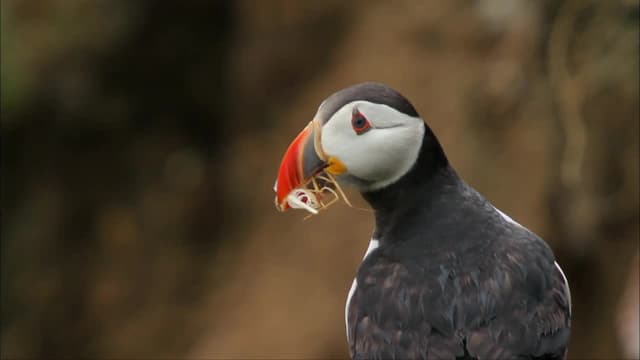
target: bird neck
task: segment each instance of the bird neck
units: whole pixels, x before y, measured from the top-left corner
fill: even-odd
[[[421,149],[415,164],[407,173],[396,182],[381,189],[363,193],[363,197],[375,211],[376,229],[374,237],[384,243],[389,238],[399,238],[395,236],[387,236],[399,228],[411,222],[419,222],[424,221],[423,213],[427,211],[437,213],[433,205],[438,203],[443,199],[456,193],[461,181],[455,172],[450,166],[439,143],[427,125]]]

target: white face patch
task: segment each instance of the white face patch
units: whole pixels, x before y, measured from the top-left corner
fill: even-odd
[[[325,153],[338,159],[345,165],[348,174],[371,183],[369,188],[359,190],[375,190],[386,186],[396,181],[411,169],[416,162],[423,139],[425,128],[424,121],[420,118],[408,116],[386,105],[376,104],[365,101],[355,101],[345,105],[335,113],[323,127],[321,139],[322,146]],[[353,129],[351,120],[354,107],[371,123],[371,129],[363,134],[358,135]]]

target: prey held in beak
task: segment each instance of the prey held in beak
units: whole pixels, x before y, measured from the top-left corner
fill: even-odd
[[[338,160],[332,157],[327,157],[321,147],[321,126],[319,122],[314,120],[307,125],[296,137],[289,146],[282,159],[274,189],[276,193],[275,202],[276,208],[280,211],[285,211],[292,207],[306,210],[312,214],[317,214],[321,210],[332,204],[340,198],[339,193],[350,206],[350,204],[344,195],[333,175],[337,175],[345,171],[344,165]]]

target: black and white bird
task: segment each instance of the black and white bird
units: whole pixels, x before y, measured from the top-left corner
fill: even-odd
[[[393,89],[379,83],[364,83],[344,89],[332,95],[321,104],[313,120],[292,143],[284,156],[276,184],[276,203],[281,210],[287,210],[289,193],[323,171],[336,176],[339,183],[355,186],[375,212],[375,229],[368,248],[348,294],[345,315],[350,355],[355,359],[565,359],[570,334],[571,300],[567,280],[548,245],[539,237],[501,212],[459,177],[449,163],[437,138],[409,101]]]

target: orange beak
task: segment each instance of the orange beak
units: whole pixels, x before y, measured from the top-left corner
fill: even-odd
[[[328,164],[319,157],[315,144],[319,144],[320,128],[314,122],[310,122],[296,137],[289,146],[285,153],[281,162],[275,187],[276,195],[276,206],[279,211],[285,211],[290,208],[287,198],[291,192],[300,186],[305,184],[315,175],[324,169]]]

